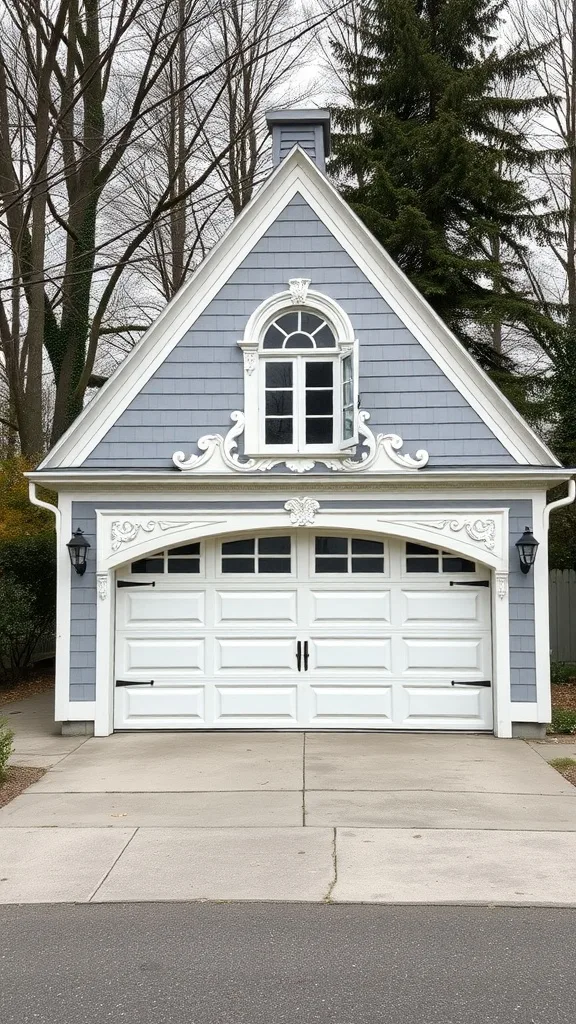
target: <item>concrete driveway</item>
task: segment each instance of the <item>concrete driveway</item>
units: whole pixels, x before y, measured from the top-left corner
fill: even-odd
[[[0,902],[164,900],[196,899],[414,903],[576,904],[576,790],[547,764],[546,757],[564,754],[563,748],[483,736],[307,733],[123,733],[103,739],[58,736],[50,720],[50,697],[44,696],[4,707],[17,734],[16,763],[50,767],[45,777],[0,811]]]

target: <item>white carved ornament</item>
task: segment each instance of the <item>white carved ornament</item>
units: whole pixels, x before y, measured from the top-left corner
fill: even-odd
[[[285,503],[284,507],[290,514],[290,521],[293,526],[313,526],[316,514],[320,510],[320,505],[318,501],[310,497],[296,497],[289,500]]]
[[[202,436],[197,443],[202,454],[186,457],[184,452],[175,452],[172,457],[175,467],[184,472],[191,472],[203,469],[209,472],[225,472],[231,470],[239,472],[267,471],[278,465],[285,464],[290,471],[300,473],[307,472],[318,463],[336,472],[362,472],[366,471],[381,472],[394,470],[398,467],[409,470],[419,470],[428,463],[429,455],[425,450],[418,450],[414,457],[401,453],[403,442],[401,437],[395,434],[374,434],[366,424],[371,416],[367,411],[358,412],[358,431],[361,445],[366,449],[359,458],[315,458],[295,456],[246,458],[243,462],[237,450],[237,439],[245,430],[244,412],[234,411],[231,415],[233,425],[224,438],[220,434]]]
[[[298,278],[288,280],[288,285],[291,296],[292,303],[296,305],[302,305],[306,303],[308,290],[312,279]]]
[[[499,599],[503,600],[506,596],[508,592],[508,573],[502,572],[496,572],[495,576],[496,580],[496,592]]]
[[[420,522],[416,524],[441,531],[461,532],[463,529],[470,539],[478,543],[484,544],[489,551],[493,551],[495,547],[496,535],[496,523],[494,519],[486,519],[455,518],[435,521]]]
[[[250,350],[246,350],[243,355],[244,361],[244,367],[245,371],[249,376],[253,373],[256,367],[257,363],[257,352]]]
[[[108,573],[98,573],[97,576],[97,588],[98,598],[101,600],[105,600],[108,596]]]

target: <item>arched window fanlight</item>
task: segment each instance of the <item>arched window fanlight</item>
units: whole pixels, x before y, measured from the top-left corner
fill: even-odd
[[[262,344],[263,350],[296,349],[336,349],[336,340],[331,328],[325,320],[316,314],[305,311],[291,311],[279,317],[266,330]]]

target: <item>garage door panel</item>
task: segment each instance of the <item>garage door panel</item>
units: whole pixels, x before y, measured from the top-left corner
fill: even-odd
[[[477,638],[443,637],[424,637],[420,638],[404,637],[403,644],[405,663],[405,673],[422,673],[424,669],[427,674],[444,673],[483,673],[485,640],[482,636]]]
[[[382,686],[378,685],[366,686],[349,684],[338,686],[311,685],[312,706],[311,719],[312,723],[332,724],[336,726],[341,725],[343,720],[351,720],[357,725],[367,723],[385,725],[392,720],[392,685]]]
[[[296,724],[298,716],[298,688],[296,684],[278,686],[273,684],[256,686],[226,685],[217,684],[215,688],[215,722],[224,721],[228,724],[235,722],[241,724],[249,721],[273,720]]]
[[[127,590],[120,595],[118,602],[118,625],[120,629],[153,628],[156,624],[174,629],[183,628],[189,625],[196,626],[205,624],[205,591],[195,591],[141,590]]]
[[[246,591],[228,592],[220,590],[216,592],[216,625],[232,625],[240,623],[265,622],[297,625],[297,594],[295,590],[285,591]]]
[[[292,637],[252,637],[220,638],[216,637],[214,650],[216,673],[232,672],[251,673],[274,672],[294,673],[296,669],[296,640]]]
[[[167,638],[151,637],[147,638],[127,637],[122,645],[123,657],[120,666],[121,674],[163,673],[172,675],[176,672],[187,674],[203,673],[205,658],[205,638]]]
[[[414,685],[404,686],[405,704],[405,717],[404,724],[416,728],[423,727],[442,728],[444,724],[453,727],[455,720],[460,720],[462,728],[474,728],[486,718],[486,688],[468,686],[461,688],[444,685],[433,685],[427,683],[422,685]]]
[[[319,591],[313,590],[311,594],[312,614],[311,625],[338,621],[355,623],[359,622],[376,624],[390,622],[390,591],[367,591],[363,592],[347,590],[335,591]]]
[[[489,617],[489,600],[486,590],[465,590],[461,588],[455,588],[451,590],[403,590],[401,604],[403,608],[402,624],[417,625],[435,623],[451,626],[461,624],[468,625],[473,622],[487,621]]]
[[[334,675],[347,674],[354,670],[362,674],[371,673],[389,673],[391,669],[391,642],[389,637],[368,636],[336,637],[311,637],[310,642],[310,671],[329,672]]]
[[[126,725],[136,727],[197,727],[205,722],[205,695],[203,687],[165,685],[161,687],[123,687],[118,693],[116,715],[123,727]],[[165,725],[168,720],[171,726]]]
[[[354,574],[350,555],[345,567],[325,576],[314,574],[315,531],[295,531],[292,543],[292,566],[299,576],[262,573],[257,553],[253,577],[222,574],[218,542],[205,542],[201,575],[158,573],[155,585],[117,590],[116,679],[136,683],[154,680],[154,686],[123,685],[116,689],[115,728],[220,728],[489,730],[492,726],[492,689],[474,683],[492,679],[491,595],[488,587],[454,586],[440,573],[410,579],[404,571],[404,545],[390,538],[385,573]],[[450,686],[452,679],[473,685]],[[300,641],[300,671],[296,661]]]

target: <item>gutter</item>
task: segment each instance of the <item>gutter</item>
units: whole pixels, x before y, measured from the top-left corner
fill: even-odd
[[[57,550],[59,550],[59,546],[61,527],[61,510],[56,506],[50,503],[44,501],[37,496],[36,483],[31,479],[29,479],[29,499],[31,503],[41,508],[48,510],[54,514],[55,518],[55,524],[57,543]],[[30,478],[33,475],[27,473],[24,475]]]
[[[543,514],[543,521],[544,529],[548,532],[549,526],[550,514],[555,510],[573,503],[576,497],[576,481],[573,477],[568,480],[568,492],[566,496],[552,502],[545,506]]]

